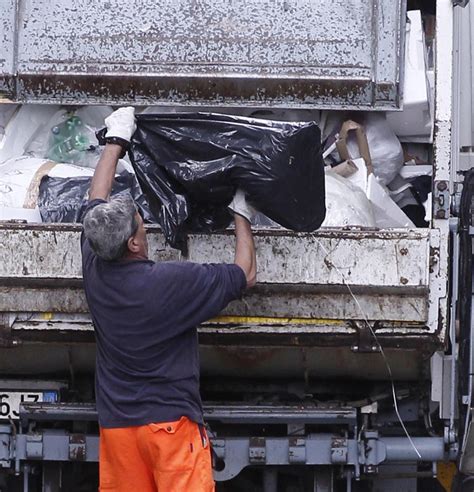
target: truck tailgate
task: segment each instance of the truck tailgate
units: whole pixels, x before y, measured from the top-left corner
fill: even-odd
[[[430,326],[428,306],[430,302],[429,277],[436,261],[436,249],[430,246],[437,234],[437,230],[419,229],[391,231],[357,231],[325,230],[309,234],[264,230],[256,231],[256,244],[258,252],[258,285],[241,300],[231,304],[216,322],[248,325],[250,329],[260,330],[262,325],[300,326],[317,331],[346,329],[352,320],[370,320],[379,322],[379,329],[402,331],[410,327],[435,334],[438,326]],[[88,311],[83,293],[77,290],[81,283],[80,226],[66,224],[18,225],[0,225],[0,292],[3,311],[17,311],[20,305],[25,311],[38,312],[83,313]],[[223,233],[208,235],[190,235],[188,261],[203,262],[232,262],[234,238],[231,230]],[[149,227],[150,257],[155,260],[181,260],[181,253],[165,246],[163,235],[155,228]],[[40,295],[26,295],[29,291]]]

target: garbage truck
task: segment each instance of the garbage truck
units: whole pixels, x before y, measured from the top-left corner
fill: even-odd
[[[411,28],[406,11],[418,7],[432,19],[432,41],[422,54],[429,69],[427,92],[432,101],[424,114],[431,129],[421,142],[427,152],[432,200],[427,228],[329,227],[306,233],[263,227],[254,227],[258,261],[258,285],[199,328],[202,398],[213,447],[214,474],[218,490],[311,491],[379,491],[468,490],[474,471],[472,293],[472,256],[474,173],[470,170],[473,154],[471,44],[471,4],[461,0],[414,2],[402,0],[219,0],[150,2],[69,0],[0,1],[0,107],[4,115],[24,107],[123,105],[190,111],[213,111],[298,121],[312,119],[315,113],[384,112],[406,129],[414,122],[417,106],[409,100],[409,87],[410,52],[406,49]],[[0,222],[0,485],[2,491],[94,490],[97,486],[99,439],[94,397],[95,336],[81,282],[80,223],[43,223],[8,218]],[[167,245],[158,225],[148,225],[150,258],[157,261],[232,262],[233,231],[188,234],[186,256]]]

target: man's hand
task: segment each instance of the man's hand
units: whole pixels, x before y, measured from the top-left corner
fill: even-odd
[[[250,224],[256,213],[255,209],[247,203],[244,192],[242,190],[238,189],[232,201],[228,207],[234,214],[237,214],[245,218]]]
[[[252,218],[255,214],[255,210],[251,206],[247,204],[244,193],[239,189],[228,208],[234,212],[236,243],[234,263],[241,267],[245,275],[247,282],[247,288],[252,287],[256,282],[256,253],[250,223]]]
[[[112,137],[124,140],[129,143],[133,134],[136,129],[136,123],[134,113],[136,108],[130,107],[125,107],[117,110],[105,119],[105,123],[107,128],[106,138],[110,138]]]
[[[124,148],[128,145],[135,130],[136,126],[133,107],[125,107],[117,110],[105,119],[107,130],[106,139],[109,139],[102,153],[99,161],[96,167],[89,192],[89,200],[99,199],[108,200],[111,191],[116,171],[116,167],[119,159],[124,152]]]

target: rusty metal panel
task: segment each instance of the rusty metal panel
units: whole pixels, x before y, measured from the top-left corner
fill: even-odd
[[[392,288],[426,287],[428,282],[429,245],[430,233],[427,229],[391,232],[347,232],[343,231],[325,232],[321,231],[313,234],[284,234],[280,235],[257,233],[256,244],[258,255],[258,283],[283,284],[313,284],[325,286],[342,286],[346,283],[355,286],[362,286],[375,292]],[[216,257],[217,261],[233,262],[233,236],[213,235],[202,240],[197,236],[190,236],[189,249],[189,260],[201,263]]]
[[[402,289],[422,289],[428,286],[430,251],[430,231],[426,229],[415,230],[381,231],[321,231],[311,234],[257,231],[255,237],[258,254],[258,280],[260,284],[299,285],[342,286],[346,283],[377,293]],[[8,280],[21,281],[24,286],[37,281],[81,280],[80,227],[72,225],[31,225],[0,225],[0,282],[4,284]],[[189,256],[188,260],[201,263],[212,262],[233,262],[234,238],[232,231],[208,235],[190,235],[188,241]],[[149,257],[154,260],[180,260],[180,253],[166,246],[162,234],[151,228],[149,234]]]
[[[436,251],[434,239],[439,242],[438,230],[419,229],[392,231],[357,231],[323,230],[313,234],[301,234],[279,231],[255,231],[255,238],[258,254],[258,286],[245,294],[244,300],[234,302],[223,311],[224,324],[233,325],[246,324],[250,331],[258,332],[261,326],[286,326],[289,331],[291,325],[306,326],[314,332],[347,331],[351,320],[369,319],[383,322],[389,332],[398,331],[397,325],[392,329],[386,323],[405,323],[404,329],[411,323],[417,323],[422,331],[436,332],[437,324],[428,320],[429,296],[436,302],[436,292],[431,292],[429,286],[430,269],[436,267]],[[0,228],[0,311],[12,313],[30,312],[47,313],[41,321],[40,329],[55,328],[62,322],[55,313],[70,314],[87,313],[87,306],[81,287],[80,226],[57,224],[2,224]],[[190,235],[188,240],[189,260],[202,263],[211,262],[233,262],[234,240],[232,230],[209,235]],[[155,226],[148,229],[150,257],[156,261],[183,260],[179,252],[166,246],[162,234]],[[73,331],[81,329],[77,321],[70,326]],[[340,327],[333,324],[330,320],[343,321]],[[80,323],[89,324],[88,317]]]
[[[395,108],[400,106],[401,56],[404,44],[405,0],[179,0],[152,1],[112,0],[97,2],[90,0],[33,0],[27,1],[1,0],[8,14],[1,24],[0,46],[10,59],[3,69],[3,94],[13,100],[82,104],[94,103],[272,107],[379,108]]]
[[[383,320],[425,323],[427,319],[428,302],[426,291],[415,292],[411,291],[397,294],[360,293],[356,290],[357,304],[349,292],[323,292],[319,290],[292,288],[292,286],[263,286],[259,285],[247,292],[242,300],[234,301],[222,312],[222,316],[234,316],[274,318],[281,318],[283,324],[285,319],[298,318],[311,318],[343,320],[361,319],[361,308],[369,320]],[[80,287],[38,287],[34,288],[0,286],[0,305],[3,312],[72,313],[88,313],[88,308],[84,292]]]
[[[289,346],[285,347],[255,346],[250,345],[225,346],[200,344],[201,377],[233,377],[285,379],[296,378],[312,380],[325,379],[332,380],[337,377],[344,377],[379,380],[386,377],[386,366],[380,354],[353,354],[349,347],[339,346],[327,347],[315,346],[307,347]],[[72,368],[78,373],[88,373],[93,374],[95,366],[95,343],[23,343],[17,347],[1,350],[0,369],[1,374],[30,376],[39,372],[43,375],[67,375]],[[411,380],[420,378],[422,374],[423,362],[418,351],[386,348],[385,352],[396,380]]]
[[[386,369],[384,359],[378,354],[355,354],[347,347],[321,347],[315,346],[301,347],[225,346],[209,346],[203,345],[201,349],[201,371],[202,377],[210,376],[218,374],[222,377],[242,376],[242,368],[245,368],[245,377],[276,378],[305,377],[306,380],[345,377],[349,376],[355,379],[374,380],[385,377]],[[392,350],[386,349],[385,352],[393,372],[393,377],[399,380],[419,379],[422,366],[418,352],[407,350]]]

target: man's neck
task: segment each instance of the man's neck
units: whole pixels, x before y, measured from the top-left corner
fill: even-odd
[[[123,257],[124,260],[148,260],[148,256],[144,254],[138,253],[134,253],[130,251],[127,251],[125,255]]]

